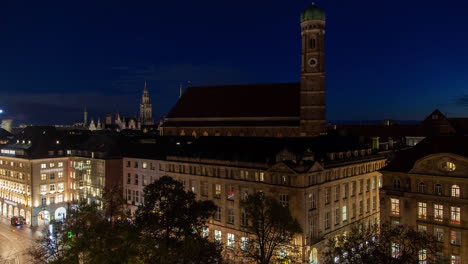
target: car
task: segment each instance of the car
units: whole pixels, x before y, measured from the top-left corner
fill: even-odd
[[[26,222],[25,218],[21,216],[17,217],[18,216],[13,216],[11,219],[11,225],[16,226],[22,226],[22,225],[26,224]]]

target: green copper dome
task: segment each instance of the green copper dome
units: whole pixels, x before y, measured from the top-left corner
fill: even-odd
[[[311,6],[303,11],[301,15],[301,23],[306,21],[313,20],[321,20],[325,21],[325,12],[320,8],[315,6]]]

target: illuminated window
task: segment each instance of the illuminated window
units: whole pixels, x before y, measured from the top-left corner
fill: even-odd
[[[400,213],[400,201],[399,199],[391,198],[391,214],[395,215],[399,215]]]
[[[54,163],[50,163],[49,166],[50,168],[54,168],[55,166],[55,164]]]
[[[235,235],[230,233],[228,233],[227,236],[227,248],[232,249],[236,248],[235,247]]]
[[[42,173],[41,176],[41,180],[47,180],[47,175],[44,173]]]
[[[418,231],[421,232],[427,232],[427,226],[423,225],[418,225]]]
[[[427,203],[422,202],[418,202],[418,218],[421,219],[426,219],[427,217]]]
[[[214,216],[214,220],[219,221],[221,221],[221,210],[222,210],[220,206],[218,206]]]
[[[451,231],[451,244],[456,245],[461,245],[461,232],[457,231]]]
[[[58,178],[63,178],[63,172],[58,172]]]
[[[452,172],[456,170],[456,165],[454,163],[447,161],[443,163],[442,164],[442,168],[447,171],[450,172]]]
[[[56,202],[56,203],[60,203],[63,202],[63,195],[61,194],[59,195],[57,195]]]
[[[460,256],[455,255],[451,255],[451,262],[449,263],[454,264],[461,264]]]
[[[59,162],[58,165],[58,167],[63,167],[63,162]]]
[[[259,181],[263,182],[264,180],[264,172],[260,172],[260,177]]]
[[[460,196],[460,187],[457,185],[452,185],[451,190],[451,196],[454,197],[459,198]]]
[[[315,193],[312,193],[308,195],[309,209],[310,210],[315,209],[316,207],[316,197]]]
[[[434,204],[434,220],[437,221],[442,222],[443,220],[443,205],[439,204]]]
[[[40,187],[41,193],[43,193],[47,192],[47,186],[45,185],[41,185]]]
[[[142,162],[142,167],[143,169],[147,169],[148,165],[147,162]]]
[[[375,190],[376,188],[376,177],[373,177],[372,180],[372,190]]]
[[[393,258],[399,258],[400,256],[400,248],[399,244],[395,243],[392,243],[391,250],[391,254]]]
[[[202,228],[202,237],[206,238],[207,237],[209,236],[209,228],[205,226],[205,227]]]
[[[214,241],[217,243],[221,243],[222,239],[222,232],[218,230],[214,230]]]
[[[427,251],[426,249],[423,249],[419,250],[418,258],[419,262],[419,264],[427,264]]]
[[[240,247],[242,251],[246,251],[248,249],[248,245],[249,241],[247,237],[241,237],[240,243]]]
[[[44,163],[42,164],[41,165],[42,170],[43,169],[46,168],[46,164]]]
[[[461,208],[459,207],[453,207],[452,205],[451,210],[451,223],[454,224],[459,224],[461,223],[460,218],[461,212],[460,214]]]
[[[343,206],[342,209],[342,221],[347,221],[347,206]]]

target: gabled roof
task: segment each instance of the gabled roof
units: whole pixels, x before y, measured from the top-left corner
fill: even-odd
[[[169,113],[166,118],[193,118],[228,117],[299,117],[300,111],[300,83],[283,83],[279,84],[234,85],[226,86],[217,86],[189,87]]]

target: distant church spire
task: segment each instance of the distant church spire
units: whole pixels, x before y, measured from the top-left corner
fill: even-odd
[[[87,107],[85,104],[84,109],[84,126],[87,126],[88,120],[88,114]]]
[[[152,106],[146,81],[145,82],[142,97],[142,101],[140,105],[140,121],[142,125],[153,125],[154,123],[152,116]]]

